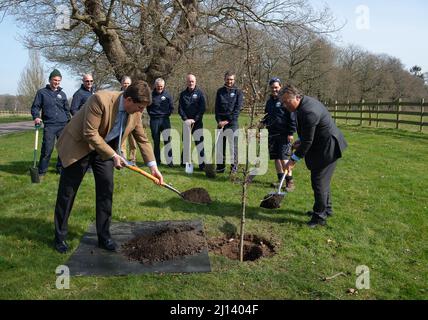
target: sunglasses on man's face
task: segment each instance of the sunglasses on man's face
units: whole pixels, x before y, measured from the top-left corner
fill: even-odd
[[[91,80],[86,80],[83,82],[92,83],[95,81]]]

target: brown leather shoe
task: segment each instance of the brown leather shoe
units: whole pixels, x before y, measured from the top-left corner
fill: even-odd
[[[295,187],[294,180],[288,180],[287,182],[286,180],[286,185],[285,189],[287,192],[291,192],[295,190]]]

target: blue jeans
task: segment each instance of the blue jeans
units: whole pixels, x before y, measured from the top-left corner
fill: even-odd
[[[45,174],[48,169],[50,160],[55,144],[55,138],[59,138],[62,131],[66,124],[62,124],[60,125],[45,125],[43,132],[43,139],[40,158],[38,168],[39,174]],[[62,164],[58,156],[56,166],[57,172],[59,172],[62,167]]]

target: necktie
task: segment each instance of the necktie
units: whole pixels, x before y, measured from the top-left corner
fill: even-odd
[[[120,123],[119,136],[118,153],[121,157],[122,155],[121,146],[123,125],[125,119],[125,115],[126,116],[124,111],[121,111],[120,114]]]

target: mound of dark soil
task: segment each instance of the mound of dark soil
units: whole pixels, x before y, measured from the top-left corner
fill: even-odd
[[[273,256],[276,252],[276,247],[269,241],[263,238],[256,235],[245,235],[244,238],[244,245],[243,249],[244,253],[244,261],[253,261],[261,258]],[[224,237],[210,239],[208,242],[209,251],[215,254],[224,256],[230,259],[239,260],[239,246],[240,238],[239,236],[233,237],[228,237],[224,236]]]
[[[271,195],[266,195],[260,204],[260,208],[261,207],[269,209],[275,209],[280,208],[281,203],[284,198],[284,195],[278,194],[275,194]]]
[[[185,200],[195,203],[208,204],[212,202],[210,196],[207,191],[203,188],[193,188],[183,192],[182,191],[182,195]]]
[[[201,252],[206,246],[206,241],[203,232],[197,230],[192,226],[184,224],[179,225],[168,226],[149,234],[144,234],[130,240],[122,245],[121,252],[127,256],[131,260],[136,260],[142,263],[150,263],[170,260],[179,257],[197,254]]]

